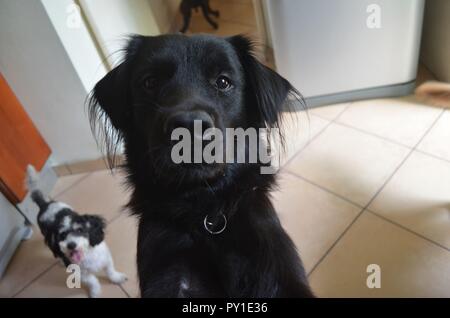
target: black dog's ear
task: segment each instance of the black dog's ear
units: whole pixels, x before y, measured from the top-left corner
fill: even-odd
[[[96,85],[92,92],[88,101],[88,109],[91,128],[100,146],[107,156],[111,168],[115,167],[115,157],[117,148],[120,144],[123,133],[131,123],[130,119],[131,115],[129,92],[130,86],[130,71],[133,60],[142,44],[144,36],[134,35],[129,38],[128,43],[123,51],[124,53],[124,58],[122,62],[102,78]]]
[[[304,102],[300,94],[287,80],[271,69],[267,67],[258,61],[254,54],[254,45],[250,39],[242,35],[239,35],[228,38],[229,43],[231,43],[239,57],[245,76],[247,98],[251,106],[255,105],[257,108],[255,112],[258,116],[257,120],[260,127],[264,127],[271,128],[275,127],[279,128],[280,122],[280,114],[284,107],[289,107],[291,103],[286,103],[288,98],[292,96],[294,101],[299,101],[303,108]]]
[[[130,66],[134,57],[135,57],[143,41],[144,36],[134,35],[129,37],[128,42],[123,51],[124,55],[124,59],[120,64],[107,74],[96,85],[93,91],[91,99],[93,104],[98,104],[108,116],[116,129],[123,129],[126,124],[127,116],[129,112],[129,86]]]
[[[104,231],[106,227],[106,223],[105,219],[99,216],[95,215],[85,215],[83,216],[85,219],[85,223],[89,233],[89,242],[91,246],[94,246],[100,244],[104,239]]]
[[[128,89],[128,85],[127,80],[129,76],[129,62],[124,61],[104,76],[96,85],[92,93],[90,103],[91,107],[96,107],[95,111],[105,113],[113,125],[117,129],[123,129],[126,123],[127,111]],[[94,115],[90,118],[97,120]]]

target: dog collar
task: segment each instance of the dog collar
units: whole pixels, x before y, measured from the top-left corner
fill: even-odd
[[[226,216],[222,213],[220,213],[216,218],[216,220],[210,220],[210,219],[209,215],[206,215],[204,219],[204,227],[210,234],[215,235],[221,234],[226,228],[227,226],[227,220]]]
[[[227,217],[222,213],[221,213],[214,219],[216,220],[211,220],[210,216],[207,214],[205,217],[203,222],[205,230],[211,234],[216,235],[220,234],[225,231],[225,230],[227,226]],[[254,191],[258,190],[258,186],[254,186],[251,190]]]

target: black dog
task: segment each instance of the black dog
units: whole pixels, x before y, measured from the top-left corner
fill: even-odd
[[[209,14],[211,14],[218,18],[220,14],[219,11],[214,10],[210,9],[209,0],[183,0],[180,5],[180,11],[183,16],[183,26],[180,32],[185,33],[189,26],[192,12],[192,8],[196,10],[200,7],[204,16],[207,21],[214,29],[218,29],[218,24],[210,18]]]
[[[94,131],[110,137],[106,142],[108,152],[114,155],[117,144],[124,143],[128,181],[133,190],[129,206],[140,219],[137,262],[142,297],[312,297],[302,265],[293,243],[283,229],[269,198],[269,192],[275,185],[275,176],[260,173],[261,163],[249,163],[175,164],[171,159],[172,142],[169,135],[176,126],[192,129],[192,122],[198,119],[207,125],[223,130],[227,127],[278,127],[282,108],[288,96],[297,93],[289,82],[257,61],[253,56],[251,42],[243,36],[224,38],[202,35],[187,37],[183,35],[168,35],[155,37],[134,36],[129,42],[124,61],[101,80],[95,87],[90,104],[91,125]],[[98,126],[100,120],[107,126]],[[114,126],[108,128],[108,120]]]

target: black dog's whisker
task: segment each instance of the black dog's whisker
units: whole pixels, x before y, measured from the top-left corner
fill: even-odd
[[[103,109],[98,106],[98,101],[92,93],[88,102],[89,117],[91,129],[101,150],[106,156],[108,166],[112,169],[116,167],[118,162],[117,154],[118,150],[121,145],[123,136],[121,132],[115,128],[111,122],[109,117]]]
[[[205,183],[210,192],[214,195],[216,194],[210,185],[207,180],[204,180]]]
[[[161,113],[167,113],[168,111],[168,110],[161,106],[153,102],[148,104],[140,103],[135,103],[134,102],[133,107],[138,108],[142,108],[146,109],[150,107],[156,111],[160,112]]]

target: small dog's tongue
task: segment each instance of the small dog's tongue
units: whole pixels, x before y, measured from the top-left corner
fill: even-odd
[[[73,262],[77,264],[81,262],[82,255],[81,251],[73,251],[71,254],[71,258]]]

